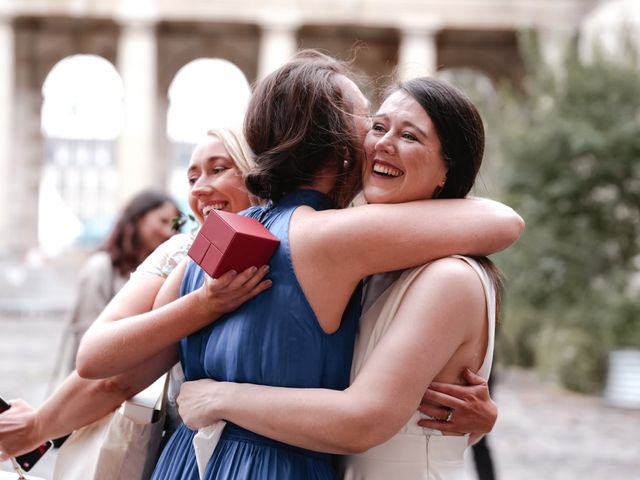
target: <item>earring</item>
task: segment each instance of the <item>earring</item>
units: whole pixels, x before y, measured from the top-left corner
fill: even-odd
[[[348,160],[344,160],[343,165],[343,169],[345,169],[345,170],[349,168],[350,162]]]

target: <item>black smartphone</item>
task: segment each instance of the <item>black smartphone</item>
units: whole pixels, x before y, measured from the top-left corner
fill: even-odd
[[[50,449],[53,444],[51,441],[47,441],[34,450],[25,454],[16,457],[16,460],[21,469],[28,472],[46,452]],[[10,405],[1,398],[0,399],[0,413],[1,413],[9,409]]]

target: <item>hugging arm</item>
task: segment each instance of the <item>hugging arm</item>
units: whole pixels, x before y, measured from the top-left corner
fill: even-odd
[[[116,409],[120,404],[150,384],[164,371],[168,370],[175,362],[166,363],[167,356],[162,354],[124,375],[98,380],[83,379],[74,371],[53,394],[37,409],[32,408],[22,400],[11,401],[12,408],[0,416],[0,449],[3,459],[16,456],[31,451],[48,439],[60,437],[99,419]]]
[[[457,385],[437,382],[433,382],[424,394],[420,407],[421,412],[433,418],[420,420],[419,425],[425,427],[440,430],[444,432],[454,433],[459,432],[470,433],[470,443],[475,443],[485,434],[491,431],[497,419],[498,411],[497,406],[491,397],[486,380],[466,368],[462,376],[468,385]],[[450,422],[443,421],[447,416],[449,408],[454,412]]]
[[[186,259],[173,270],[160,290],[152,311],[129,317],[123,321],[113,321],[109,305],[87,332],[81,343],[77,360],[78,373],[84,378],[102,378],[122,373],[153,357],[164,350],[177,344],[180,339],[211,323],[224,314],[236,308],[271,285],[270,280],[262,280],[268,269],[264,267],[255,270],[251,268],[239,274],[231,271],[214,280],[207,276],[204,285],[199,289],[179,298],[179,290],[188,260]]]
[[[523,219],[510,207],[492,200],[476,198],[427,200],[395,204],[374,204],[336,211],[317,212],[312,221],[316,223],[314,239],[315,248],[324,251],[330,260],[354,269],[361,278],[374,273],[403,269],[427,263],[433,260],[455,254],[478,256],[485,256],[507,248],[518,239],[524,227]],[[387,255],[391,248],[395,254]]]
[[[170,358],[163,353],[135,369],[130,370],[127,374],[101,380],[88,380],[82,378],[74,371],[53,394],[36,410],[21,400],[12,401],[12,408],[0,416],[0,449],[4,456],[14,456],[32,450],[46,440],[63,436],[106,415],[112,411],[121,403],[148,385],[165,370],[171,366]],[[151,309],[157,294],[165,278],[154,275],[141,275],[132,277],[121,291],[111,300],[110,307],[114,320],[137,314]]]
[[[421,273],[408,290],[389,328],[350,387],[343,391],[320,389],[297,389],[230,383],[219,383],[209,380],[184,383],[178,401],[181,417],[190,428],[199,428],[220,419],[225,419],[260,434],[294,445],[318,451],[347,454],[361,452],[385,441],[399,431],[417,409],[425,390],[469,336],[471,321],[484,321],[485,303],[481,285],[475,273],[465,266],[452,264],[456,260],[446,259],[432,264]],[[455,302],[461,296],[469,299],[464,302]]]

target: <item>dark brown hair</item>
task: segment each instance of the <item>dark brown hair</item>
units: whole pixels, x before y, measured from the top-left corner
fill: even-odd
[[[360,154],[361,146],[356,131],[351,102],[346,98],[339,83],[338,75],[349,76],[349,71],[345,63],[313,50],[306,50],[299,53],[290,61],[258,83],[252,96],[244,122],[245,137],[255,156],[256,167],[246,176],[246,184],[249,191],[258,197],[277,202],[287,193],[300,187],[311,185],[320,173],[337,174],[336,186],[331,194],[338,206],[345,206],[361,187]]]
[[[485,138],[483,122],[477,108],[461,90],[441,80],[427,77],[419,77],[392,86],[387,92],[387,96],[397,91],[403,91],[416,100],[429,116],[436,130],[441,146],[441,155],[447,167],[447,174],[444,186],[435,194],[433,198],[464,198],[472,188],[481,165],[484,153]],[[498,315],[500,309],[503,281],[499,269],[486,257],[475,257],[489,275],[496,290],[496,310]]]
[[[447,167],[447,174],[444,186],[436,193],[435,198],[464,198],[473,185],[483,159],[485,138],[483,122],[477,108],[463,92],[448,83],[434,78],[420,77],[400,83],[391,89],[390,93],[400,90],[408,94],[418,102],[429,116],[436,130],[441,146],[441,155]]]
[[[134,196],[125,207],[112,230],[100,249],[107,252],[110,256],[113,267],[122,275],[126,275],[134,271],[148,253],[145,249],[139,236],[138,227],[139,220],[148,213],[160,207],[166,203],[171,203],[179,211],[175,201],[169,196],[161,192],[150,190],[146,190]]]

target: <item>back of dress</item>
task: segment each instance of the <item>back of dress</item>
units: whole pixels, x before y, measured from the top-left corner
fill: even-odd
[[[288,235],[290,217],[298,206],[307,205],[317,210],[329,208],[332,202],[325,195],[312,190],[299,190],[286,196],[278,204],[252,208],[242,213],[257,219],[275,235],[281,242],[270,262],[269,278],[273,281],[272,287],[214,323],[181,341],[181,359],[187,381],[208,378],[219,380],[279,386],[343,389],[348,386],[353,347],[360,310],[360,291],[355,292],[345,312],[340,329],[332,334],[326,334],[322,329],[302,290],[293,270]],[[330,456],[285,445],[249,432],[233,424],[227,425],[207,467],[207,478],[336,478]],[[192,451],[189,439],[192,435],[184,427],[174,434],[182,440],[171,439],[160,463],[175,465],[175,461],[163,460],[168,450],[181,457]],[[193,263],[187,267],[180,295],[186,294],[203,285],[204,272]],[[198,478],[181,474],[191,468],[186,464],[177,469],[171,468],[156,478]]]

